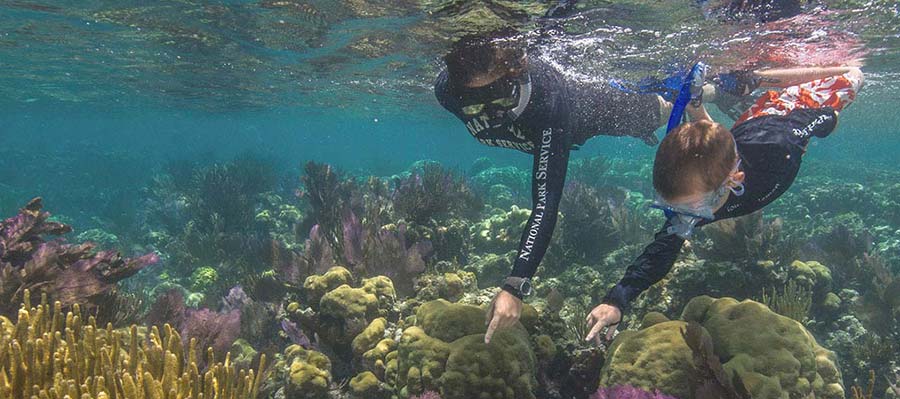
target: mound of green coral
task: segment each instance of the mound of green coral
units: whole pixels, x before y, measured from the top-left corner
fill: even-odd
[[[709,335],[715,352],[727,374],[736,376],[753,398],[844,398],[844,390],[834,354],[818,345],[812,335],[798,322],[773,312],[760,303],[748,300],[739,302],[731,298],[714,299],[705,295],[692,299],[683,311],[682,320],[668,321],[659,314],[646,318],[641,330],[622,332],[611,347],[608,359],[601,373],[600,386],[630,385],[659,389],[664,393],[684,399],[694,398],[704,379],[700,374],[701,365],[695,364],[693,351],[686,341],[683,332],[691,321],[702,326],[702,334]]]
[[[155,325],[149,332],[134,325],[125,330],[114,330],[110,324],[105,328],[97,327],[94,317],[84,318],[78,305],[65,314],[59,301],[50,306],[44,294],[40,305],[31,307],[29,294],[27,290],[16,323],[0,315],[0,398],[64,398],[98,399],[119,398],[140,399],[201,397],[206,398],[234,399],[255,398],[264,374],[265,355],[260,358],[258,371],[236,370],[227,354],[223,363],[215,361],[209,349],[206,372],[200,371],[195,338],[186,349],[177,331],[165,324],[162,334]]]
[[[403,395],[420,394],[429,390],[437,391],[445,399],[484,397],[497,398],[534,398],[533,390],[535,386],[535,356],[531,348],[527,332],[521,325],[498,331],[489,345],[484,344],[484,310],[470,305],[454,304],[441,299],[420,305],[415,317],[415,325],[405,329],[397,350],[388,354],[387,378]]]

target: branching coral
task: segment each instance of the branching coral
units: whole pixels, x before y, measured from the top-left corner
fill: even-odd
[[[14,323],[0,316],[0,397],[18,399],[37,397],[44,398],[150,399],[179,397],[237,399],[254,399],[264,374],[265,354],[260,357],[258,370],[238,370],[231,363],[230,356],[226,354],[224,362],[216,362],[212,351],[208,353],[208,369],[203,373],[198,366],[197,342],[193,339],[185,349],[177,331],[166,324],[161,331],[154,325],[143,339],[141,329],[133,325],[126,331],[97,327],[94,317],[84,320],[77,303],[70,312],[64,314],[62,304],[57,301],[51,306],[44,295],[39,306],[31,307],[29,292],[25,291],[23,304],[18,314],[18,321]]]
[[[133,275],[143,268],[158,261],[157,254],[148,254],[138,258],[123,258],[120,253],[112,251],[95,251],[94,245],[89,243],[71,245],[60,239],[46,240],[45,235],[56,236],[71,232],[71,227],[61,223],[49,221],[50,214],[42,211],[41,198],[34,198],[22,209],[18,215],[0,222],[0,315],[14,313],[14,304],[19,301],[24,290],[29,289],[47,294],[67,307],[77,302],[92,309],[115,293],[117,282]]]

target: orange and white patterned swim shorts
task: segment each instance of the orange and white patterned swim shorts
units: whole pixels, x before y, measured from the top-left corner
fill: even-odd
[[[826,107],[831,107],[839,111],[851,103],[855,98],[862,83],[859,78],[849,73],[843,75],[830,77],[809,82],[794,86],[788,87],[780,91],[770,90],[763,94],[747,111],[742,114],[735,124],[739,124],[758,117],[770,115],[786,115],[795,109],[810,109]]]

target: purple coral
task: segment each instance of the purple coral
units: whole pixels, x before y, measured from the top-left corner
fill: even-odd
[[[67,244],[62,238],[46,240],[45,235],[58,236],[72,231],[70,226],[56,222],[48,221],[50,214],[42,211],[42,198],[34,198],[22,209],[18,215],[0,222],[0,305],[0,315],[14,312],[22,292],[26,289],[49,294],[51,298],[67,305],[78,303],[91,308],[100,304],[94,302],[115,293],[117,282],[131,276],[146,266],[159,262],[158,256],[152,253],[136,258],[123,258],[120,253],[112,251],[95,251],[95,245],[91,243],[76,245]]]
[[[654,392],[649,392],[637,387],[626,385],[620,385],[612,387],[601,388],[590,397],[590,399],[678,399],[674,397],[662,394],[658,390],[654,390]]]

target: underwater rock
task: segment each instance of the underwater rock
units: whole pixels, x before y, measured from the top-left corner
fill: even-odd
[[[534,398],[532,391],[536,384],[534,375],[536,360],[526,332],[520,324],[497,331],[490,345],[484,345],[484,310],[474,306],[453,304],[441,299],[423,304],[416,313],[416,324],[404,330],[397,351],[388,355],[387,379],[406,394],[416,394],[431,390],[438,391],[443,399],[450,399],[480,397],[505,398]]]
[[[77,235],[76,239],[81,242],[90,242],[101,245],[105,247],[116,247],[119,243],[119,237],[113,234],[97,228],[87,230]]]
[[[180,397],[227,397],[242,399],[252,399],[257,397],[258,388],[265,373],[265,354],[260,356],[258,370],[240,369],[233,364],[217,362],[212,358],[206,358],[209,367],[204,371],[198,361],[206,351],[194,341],[185,347],[178,332],[169,326],[145,328],[134,325],[120,330],[98,327],[94,318],[81,313],[80,305],[74,304],[70,312],[64,314],[60,302],[49,305],[46,295],[42,295],[41,304],[31,307],[30,294],[26,289],[24,300],[15,323],[0,315],[0,398],[54,397],[59,392],[65,392],[67,397],[88,398],[163,398],[170,394]],[[240,358],[244,359],[249,353],[243,353]],[[44,356],[33,357],[38,352]]]
[[[815,339],[800,323],[772,312],[762,304],[748,300],[740,302],[730,298],[717,299],[701,295],[690,301],[683,311],[682,321],[648,322],[649,327],[636,331],[623,331],[610,348],[608,360],[601,373],[601,387],[627,384],[645,388],[656,388],[667,394],[684,399],[694,398],[698,382],[697,366],[692,359],[692,351],[681,332],[690,321],[702,325],[702,333],[710,336],[716,356],[725,361],[723,365],[726,372],[735,375],[754,398],[807,397],[813,393],[818,398],[843,398],[844,392],[834,354],[818,345]]]

